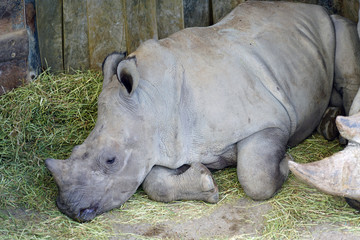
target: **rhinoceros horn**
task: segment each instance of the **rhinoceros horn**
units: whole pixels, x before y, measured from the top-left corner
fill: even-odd
[[[67,160],[48,159],[45,160],[45,161],[45,164],[48,169],[52,174],[55,180],[58,184],[61,184],[63,181],[63,174],[69,171],[69,167],[67,163]]]
[[[355,200],[360,202],[360,119],[360,113],[351,116],[347,117],[337,116],[336,123],[339,131],[342,136],[349,140],[348,146],[343,150],[331,156],[319,161],[305,164],[299,164],[289,160],[289,167],[293,174],[299,179],[325,193],[337,196],[341,196]]]

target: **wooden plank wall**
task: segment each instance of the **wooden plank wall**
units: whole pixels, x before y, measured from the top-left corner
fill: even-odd
[[[57,71],[62,71],[64,68],[63,51],[62,18],[62,0],[41,0],[36,2],[36,6],[37,24],[38,32],[39,50],[41,58],[41,64],[43,68],[51,67],[52,70]]]
[[[36,5],[41,63],[44,68],[51,67],[51,71],[70,71],[80,69],[100,69],[102,62],[106,55],[114,51],[124,51],[131,53],[143,42],[148,39],[161,39],[185,27],[202,26],[207,26],[217,22],[237,5],[246,0],[113,0],[80,0],[76,1],[68,0],[36,0]],[[332,13],[339,13],[357,22],[358,0],[290,0],[324,5]]]

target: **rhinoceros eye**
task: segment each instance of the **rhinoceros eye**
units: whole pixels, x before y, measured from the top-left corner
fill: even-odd
[[[115,161],[115,157],[111,158],[110,158],[106,160],[106,163],[109,164],[113,164]]]

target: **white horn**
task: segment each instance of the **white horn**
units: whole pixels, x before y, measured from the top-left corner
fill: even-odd
[[[356,114],[348,117],[338,116],[336,120],[336,124],[341,135],[345,138],[349,140],[349,144],[344,150],[334,154],[329,157],[319,161],[305,164],[299,164],[289,160],[289,168],[296,177],[308,184],[328,194],[345,197],[355,200],[360,201],[360,113]]]
[[[289,160],[289,167],[291,171],[297,178],[321,191],[331,195],[346,197],[351,199],[360,200],[360,146],[348,146],[346,149],[320,161],[306,164],[299,164]]]

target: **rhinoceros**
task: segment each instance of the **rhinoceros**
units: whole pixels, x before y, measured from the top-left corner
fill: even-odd
[[[297,144],[311,134],[318,125],[329,104],[340,105],[348,111],[360,85],[360,46],[355,25],[338,16],[330,16],[321,6],[283,2],[247,2],[240,5],[218,23],[208,27],[195,27],[182,30],[162,40],[149,40],[140,45],[136,51],[126,56],[120,53],[110,54],[103,62],[103,88],[98,100],[98,116],[96,125],[83,144],[75,147],[67,160],[46,159],[45,164],[52,174],[59,188],[59,195],[56,202],[60,211],[80,222],[89,221],[97,215],[121,205],[131,197],[141,184],[151,199],[167,202],[175,200],[201,200],[214,203],[219,200],[218,189],[210,171],[236,165],[239,182],[247,195],[254,200],[265,200],[277,193],[286,179],[289,171],[286,148]]]

